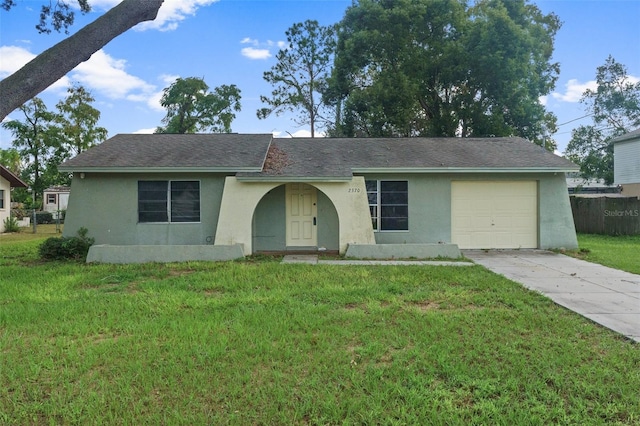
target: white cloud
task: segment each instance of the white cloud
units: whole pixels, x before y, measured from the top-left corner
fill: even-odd
[[[28,50],[18,46],[0,46],[0,58],[3,58],[0,62],[0,79],[7,77],[21,68],[27,63],[33,59],[36,55],[32,53]],[[68,77],[64,76],[56,82],[51,85],[47,90],[65,91],[69,85],[69,81]]]
[[[560,93],[556,92],[552,93],[552,97],[561,101],[574,103],[579,102],[586,90],[589,89],[596,92],[598,87],[596,80],[591,80],[581,84],[577,79],[570,79],[565,85],[565,93]],[[627,83],[636,84],[640,82],[640,78],[629,74],[626,81]]]
[[[148,83],[142,79],[126,72],[126,60],[113,58],[101,49],[92,55],[90,59],[82,63],[70,72],[69,76],[64,76],[46,90],[53,90],[65,93],[72,81],[80,83],[89,90],[100,94],[110,99],[124,99],[134,102],[144,103],[154,111],[165,111],[159,103],[163,92],[155,85]],[[14,46],[0,46],[0,79],[12,74],[36,56],[25,48]],[[162,84],[162,89],[175,81],[180,76],[164,74],[158,77]]]
[[[310,138],[311,134],[310,130],[302,129],[297,131],[292,134],[287,131],[279,131],[275,130],[271,132],[275,138]],[[316,132],[316,137],[319,138],[325,137],[325,132]]]
[[[540,96],[538,99],[539,103],[544,106],[546,106],[548,101],[548,96]]]
[[[570,79],[565,85],[565,93],[560,93],[556,92],[552,93],[552,97],[561,101],[574,103],[579,102],[582,97],[583,93],[588,89],[595,90],[597,89],[597,84],[595,80],[592,80],[585,83],[581,83],[576,79]]]
[[[0,56],[2,59],[0,62],[0,77],[3,78],[13,73],[19,69],[36,56],[22,47],[14,46],[0,46]]]
[[[147,106],[156,111],[165,111],[165,109],[160,103],[162,97],[164,93],[164,88],[169,86],[173,83],[181,76],[178,75],[162,74],[157,78],[162,82],[163,85],[162,89],[154,92],[143,97],[139,100],[146,102]]]
[[[143,80],[125,72],[126,60],[120,59],[116,59],[107,54],[101,49],[92,55],[89,60],[78,65],[72,72],[72,78],[90,89],[95,90],[107,97],[113,99],[128,99],[134,101],[141,101],[147,99],[157,87],[147,83]]]
[[[156,29],[160,31],[168,31],[175,30],[180,22],[184,20],[189,16],[195,15],[198,8],[208,6],[220,0],[165,0],[158,13],[157,17],[154,21],[144,22],[136,26],[135,29],[142,31],[150,29]]]
[[[267,59],[272,56],[268,49],[258,49],[251,47],[246,47],[241,50],[241,54],[246,57],[253,60]]]
[[[274,48],[282,49],[286,47],[286,42],[280,41],[275,42],[271,40],[268,40],[264,42],[260,42],[259,40],[246,37],[239,42],[242,44],[250,44],[254,47],[246,47],[241,49],[241,54],[246,57],[253,60],[262,60],[267,59],[273,56],[271,52]]]
[[[155,132],[156,128],[142,128],[144,129],[140,129],[133,132],[131,133],[138,134],[152,134]]]
[[[92,0],[90,3],[92,10],[106,10],[110,9],[121,2],[123,0]],[[71,6],[78,8],[76,3],[75,2],[71,2]]]

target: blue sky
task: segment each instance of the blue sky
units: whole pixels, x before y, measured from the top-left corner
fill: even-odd
[[[63,98],[69,82],[78,82],[90,90],[96,99],[94,106],[101,111],[100,125],[107,128],[110,136],[120,133],[150,132],[161,123],[164,113],[158,102],[163,89],[177,77],[202,77],[211,88],[224,84],[236,84],[242,91],[242,110],[232,125],[233,131],[241,133],[272,133],[285,138],[288,133],[301,136],[308,135],[308,128],[298,127],[289,115],[259,120],[255,111],[263,106],[259,100],[260,95],[269,95],[271,88],[261,77],[275,62],[275,55],[285,38],[285,31],[294,23],[316,18],[322,25],[336,24],[342,17],[351,0],[300,0],[296,1],[246,0],[166,0],[156,20],[124,33],[40,95],[51,109]],[[548,109],[557,115],[559,125],[585,115],[584,108],[578,101],[585,88],[594,86],[596,68],[604,63],[609,54],[627,67],[630,75],[640,79],[640,0],[539,0],[534,2],[545,13],[554,12],[564,23],[556,38],[554,60],[560,62],[561,72],[554,92],[544,99]],[[37,23],[40,5],[46,0],[18,0],[18,6],[10,12],[0,11],[0,78],[6,77],[34,56],[63,38],[61,34],[39,35],[33,26]],[[119,0],[93,0],[94,11],[86,16],[78,15],[72,33],[115,4]],[[590,122],[588,118],[562,125],[555,137],[561,153],[570,139],[571,130],[581,124]],[[12,137],[6,131],[0,131],[0,148],[10,148]],[[22,119],[18,111],[9,115],[8,119]]]

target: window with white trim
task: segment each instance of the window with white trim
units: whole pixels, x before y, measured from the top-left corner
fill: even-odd
[[[374,231],[404,231],[408,230],[408,181],[401,181],[369,180],[365,181],[373,227]]]
[[[200,221],[200,181],[138,181],[138,223],[166,222],[177,223],[196,222]]]
[[[4,201],[5,195],[5,190],[0,190],[0,209],[4,209],[5,207],[5,199]]]
[[[57,203],[56,194],[47,194],[47,204],[55,204]]]

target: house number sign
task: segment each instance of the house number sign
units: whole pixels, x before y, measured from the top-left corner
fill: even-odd
[[[348,189],[348,193],[360,193],[361,191],[362,190],[358,187],[349,187]]]

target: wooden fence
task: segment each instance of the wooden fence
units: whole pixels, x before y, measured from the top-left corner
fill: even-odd
[[[578,233],[586,233],[616,235],[635,235],[640,234],[640,198],[634,197],[594,197],[592,198],[571,196],[570,199],[575,226]]]

